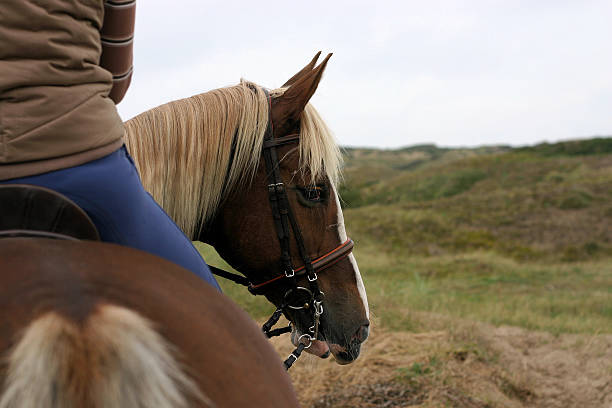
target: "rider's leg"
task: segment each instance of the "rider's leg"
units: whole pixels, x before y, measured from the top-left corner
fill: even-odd
[[[3,183],[18,183],[39,185],[60,192],[71,199],[88,213],[99,230],[102,240],[140,249],[164,258],[192,271],[218,289],[220,289],[210,270],[192,243],[143,188],[139,176],[131,158],[123,147],[117,151],[100,159],[78,166],[34,176],[4,181]]]

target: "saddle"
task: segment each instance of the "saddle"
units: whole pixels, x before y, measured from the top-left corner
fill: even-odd
[[[32,185],[9,184],[0,186],[0,237],[40,237],[60,239],[100,240],[99,234],[94,224],[87,214],[75,203],[63,195],[50,189]]]

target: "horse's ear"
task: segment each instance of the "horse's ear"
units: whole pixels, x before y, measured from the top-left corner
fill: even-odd
[[[301,70],[282,85],[283,88],[288,87],[294,83],[302,76],[312,71],[315,66],[318,59],[321,54],[320,50],[309,63]]]
[[[328,61],[332,54],[330,53],[318,66],[299,78],[281,95],[275,98],[274,103],[274,108],[272,113],[275,126],[283,126],[280,124],[290,124],[298,121],[304,109],[317,88]]]

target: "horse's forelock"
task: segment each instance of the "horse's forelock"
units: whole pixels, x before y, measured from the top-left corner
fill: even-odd
[[[341,152],[331,132],[317,111],[311,104],[307,104],[301,118],[300,141],[300,166],[303,171],[308,170],[311,175],[311,183],[314,184],[326,176],[335,187],[339,184],[341,175],[341,169],[343,161]]]

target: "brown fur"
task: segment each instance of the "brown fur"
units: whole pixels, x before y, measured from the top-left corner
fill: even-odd
[[[117,406],[123,400],[125,406],[163,406],[159,398],[167,398],[171,406],[179,406],[177,393],[163,392],[163,396],[144,395],[153,387],[159,391],[173,389],[181,390],[184,400],[193,407],[228,407],[245,406],[298,407],[290,381],[283,369],[278,356],[249,317],[229,300],[193,274],[171,263],[140,251],[105,243],[8,238],[0,242],[0,355],[3,362],[0,366],[0,383],[6,396],[0,397],[6,407],[28,406],[15,402],[16,395],[30,396],[30,390],[39,390],[38,395],[49,395],[50,373],[56,372],[53,396],[61,406],[71,406],[66,401],[77,399],[73,406]],[[207,399],[197,401],[191,381]],[[101,394],[112,398],[106,405],[96,404]],[[171,373],[162,380],[163,376],[150,376],[154,371]],[[31,406],[54,406],[52,402],[37,404]]]

